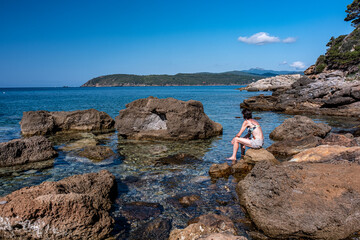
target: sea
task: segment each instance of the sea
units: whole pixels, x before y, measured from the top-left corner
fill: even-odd
[[[240,86],[169,86],[165,87],[114,87],[92,88],[0,88],[0,142],[5,142],[14,139],[21,138],[20,123],[24,111],[46,110],[51,111],[66,111],[83,110],[93,108],[107,113],[114,119],[126,105],[134,100],[151,96],[162,98],[170,97],[185,101],[194,100],[202,102],[206,114],[214,121],[220,123],[223,127],[223,135],[205,140],[183,141],[138,141],[122,139],[116,132],[108,134],[96,135],[89,133],[82,134],[80,138],[51,138],[59,155],[49,166],[43,169],[34,168],[23,171],[15,171],[0,178],[0,196],[4,196],[18,189],[39,184],[45,181],[56,181],[72,175],[99,171],[105,168],[115,175],[118,187],[118,197],[111,213],[115,219],[121,219],[121,204],[135,202],[148,202],[162,204],[161,216],[172,220],[173,228],[184,228],[189,220],[207,212],[219,212],[230,215],[237,215],[240,219],[245,216],[238,204],[235,189],[236,184],[239,179],[232,177],[225,179],[211,179],[208,173],[210,166],[215,163],[223,163],[232,153],[231,140],[240,129],[242,122],[241,113],[239,105],[245,99],[259,94],[270,95],[272,92],[250,92],[237,90]],[[268,135],[286,119],[294,116],[275,112],[254,112],[253,116],[258,118],[265,137],[265,148],[270,146],[273,142]],[[115,152],[117,156],[99,162],[95,162],[77,155],[80,148],[87,144],[95,142],[110,147]],[[350,131],[359,124],[358,119],[310,116],[315,122],[322,122],[330,125],[333,132]],[[181,153],[188,154],[196,158],[193,163],[179,164],[162,164],[158,159]],[[185,207],[178,204],[179,197],[194,194],[200,197],[201,204]],[[130,223],[129,232],[141,225],[143,220]],[[245,231],[247,227],[238,221],[240,231]]]

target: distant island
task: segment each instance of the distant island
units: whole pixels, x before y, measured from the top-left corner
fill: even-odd
[[[206,72],[198,73],[181,73],[173,75],[143,75],[121,74],[115,74],[102,76],[91,79],[80,87],[109,87],[132,86],[184,86],[188,85],[192,86],[201,85],[245,85],[265,77],[274,76],[281,74],[290,74],[303,73],[301,72],[273,71],[255,68],[257,69],[253,69],[242,71],[232,71],[220,73],[210,73]]]

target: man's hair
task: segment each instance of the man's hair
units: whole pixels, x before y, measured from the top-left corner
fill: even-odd
[[[246,119],[252,119],[252,114],[251,110],[247,109],[243,109],[242,112],[242,113],[244,117],[244,119],[248,120]]]

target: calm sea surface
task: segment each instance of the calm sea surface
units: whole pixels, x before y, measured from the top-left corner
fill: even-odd
[[[175,227],[184,227],[190,218],[220,208],[219,202],[229,201],[237,197],[233,188],[235,179],[219,180],[215,182],[208,177],[208,171],[211,164],[224,162],[226,157],[230,157],[232,150],[231,139],[240,129],[242,119],[234,118],[241,115],[239,105],[244,99],[261,93],[255,93],[235,90],[238,86],[185,86],[183,87],[125,87],[103,88],[35,88],[13,89],[0,89],[0,143],[21,137],[19,122],[24,111],[38,110],[63,111],[82,110],[92,108],[105,112],[114,118],[118,115],[120,109],[124,109],[126,104],[140,98],[151,96],[162,98],[171,97],[186,101],[191,99],[201,101],[208,116],[213,120],[222,124],[224,131],[222,136],[207,140],[184,142],[149,142],[129,141],[118,138],[116,133],[98,136],[90,134],[83,134],[84,139],[55,139],[54,144],[60,155],[55,159],[52,167],[42,170],[31,169],[0,178],[0,197],[23,187],[38,184],[44,181],[51,181],[58,180],[71,175],[98,171],[102,169],[107,169],[115,175],[118,182],[119,194],[118,198],[123,202],[143,201],[160,203],[164,206],[163,217],[172,218]],[[100,162],[93,162],[87,159],[78,157],[76,150],[84,144],[95,142],[110,147],[117,153],[117,157]],[[255,112],[254,116],[261,118],[259,122],[264,132],[265,138],[265,147],[271,146],[272,142],[268,137],[272,130],[283,122],[289,115],[270,112]],[[157,164],[157,159],[179,153],[188,153],[200,159],[193,164],[178,165],[174,164],[166,165]],[[178,195],[195,193],[201,196],[203,203],[195,208],[182,209],[172,202]],[[334,131],[351,128],[360,123],[353,119],[329,118],[322,118],[314,117],[315,122],[324,122],[332,126]],[[115,208],[113,216],[119,215]],[[268,91],[261,94],[270,95]]]

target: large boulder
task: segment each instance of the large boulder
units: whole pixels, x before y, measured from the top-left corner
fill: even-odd
[[[270,152],[275,156],[282,159],[286,159],[307,149],[312,148],[318,146],[322,143],[322,139],[318,137],[312,135],[297,139],[291,139],[289,140],[287,139],[280,141],[274,143],[266,149]]]
[[[317,147],[308,149],[298,154],[294,155],[290,161],[293,162],[336,162],[343,161],[356,162],[360,164],[360,147],[349,147],[334,145],[322,145]]]
[[[275,164],[279,163],[277,159],[275,158],[273,154],[263,148],[255,149],[250,148],[250,149],[247,150],[244,156],[244,162],[247,163],[251,164],[255,164],[262,161],[268,161],[274,164]]]
[[[298,115],[294,117],[287,119],[279,126],[274,129],[270,134],[270,138],[274,140],[283,140],[287,139],[287,140],[296,138],[300,138],[312,135],[317,136],[323,138],[331,131],[331,127],[324,123],[316,123],[309,118],[305,116],[300,116]]]
[[[23,188],[12,193],[4,197],[0,198],[0,235],[6,239],[101,239],[107,236],[111,231],[114,220],[110,216],[108,211],[110,210],[112,196],[116,190],[115,183],[115,177],[108,170],[103,170],[98,173],[92,173],[72,176],[57,182],[45,182],[37,186]]]
[[[0,143],[0,167],[5,167],[18,165],[48,160],[53,158],[57,156],[57,152],[53,149],[52,144],[49,140],[42,136],[34,136],[34,137],[19,139],[12,140],[8,142]]]
[[[222,134],[222,126],[218,123],[213,122],[204,112],[203,106],[201,102],[192,100],[186,102],[174,99],[175,98],[160,99],[153,97],[149,97],[144,99],[139,99],[126,105],[126,109],[121,110],[115,120],[116,122],[115,126],[118,131],[119,135],[133,139],[179,140],[202,139],[208,138]]]
[[[237,185],[237,190],[242,206],[244,206],[255,225],[269,237],[283,239],[343,239],[360,230],[360,165],[352,163],[343,164],[309,163],[286,163],[278,165],[271,165],[267,162],[262,162],[255,165],[255,167],[247,177]]]
[[[234,224],[230,218],[222,215],[217,215],[212,213],[208,213],[210,214],[203,215],[194,220],[191,224],[184,229],[174,229],[170,234],[169,240],[175,240],[182,239],[191,240],[195,240],[203,238],[214,233],[222,233],[232,235],[236,235],[236,228]]]
[[[58,112],[40,111],[34,111],[24,112],[22,119],[20,123],[21,127],[21,133],[26,136],[39,135],[44,135],[53,134],[59,131],[91,131],[106,132],[112,130],[114,127],[114,121],[109,115],[104,112],[101,112],[94,109],[90,109],[86,110],[82,110],[65,112],[65,111]]]
[[[251,83],[247,86],[243,88],[238,89],[240,90],[257,91],[272,91],[279,88],[288,88],[299,79],[300,79],[301,75],[299,74],[295,74],[291,75],[280,75],[272,77],[261,79],[255,82]]]

